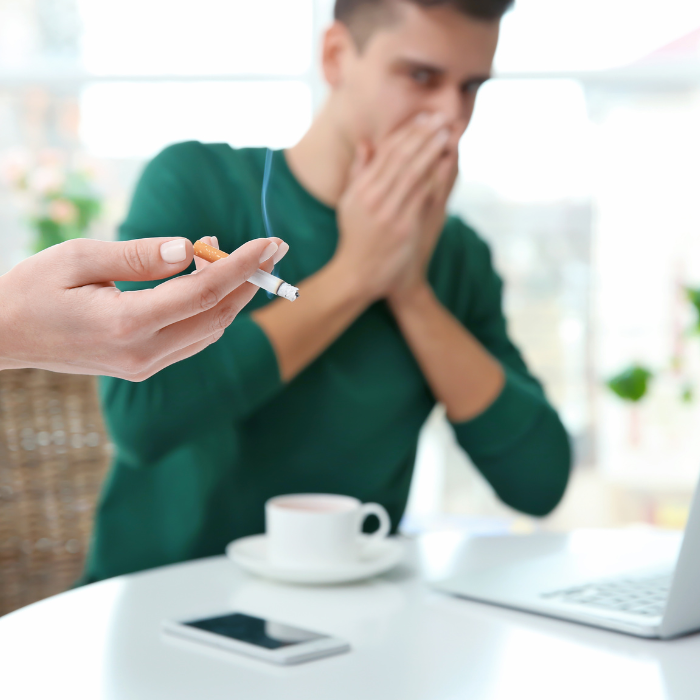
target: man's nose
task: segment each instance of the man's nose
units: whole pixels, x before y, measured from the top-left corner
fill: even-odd
[[[434,111],[443,114],[446,120],[448,126],[460,136],[465,130],[471,116],[471,107],[464,98],[459,88],[446,86],[439,94],[435,96],[435,102],[432,106]]]
[[[462,93],[456,88],[449,86],[445,86],[436,97],[435,111],[443,113],[449,124],[453,124],[458,121],[462,116],[463,106]]]

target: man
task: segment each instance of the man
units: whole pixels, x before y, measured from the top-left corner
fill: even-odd
[[[267,200],[274,230],[292,246],[278,273],[301,290],[295,304],[258,295],[216,345],[138,385],[104,379],[102,391],[108,424],[117,446],[116,460],[100,506],[85,581],[222,552],[230,540],[264,530],[264,500],[286,492],[332,492],[383,503],[397,527],[407,501],[419,430],[437,400],[444,404],[459,442],[504,502],[525,512],[544,516],[560,501],[571,468],[568,438],[557,416],[508,337],[501,309],[501,282],[493,270],[488,247],[461,220],[445,217],[445,205],[457,173],[457,144],[471,117],[477,89],[489,76],[502,15],[510,0],[337,0],[336,21],[324,37],[322,62],[331,95],[304,138],[291,150],[276,154]],[[164,229],[185,237],[213,236],[226,251],[264,230],[259,203],[266,151],[187,142],[165,150],[145,169],[121,236],[157,236]]]

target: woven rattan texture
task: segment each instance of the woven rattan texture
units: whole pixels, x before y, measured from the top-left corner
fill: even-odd
[[[86,376],[61,374],[38,370],[0,370],[0,615],[67,589],[80,575],[90,535],[97,498],[108,465],[111,448],[106,435],[97,399],[95,378]]]

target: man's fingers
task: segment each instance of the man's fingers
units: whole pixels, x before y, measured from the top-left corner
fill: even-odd
[[[387,140],[386,144],[379,148],[373,178],[374,187],[376,191],[376,196],[381,199],[387,196],[402,173],[408,168],[412,167],[418,153],[428,145],[436,134],[444,128],[444,117],[438,113],[420,120],[415,120],[406,127],[392,134]]]
[[[390,135],[375,149],[371,148],[369,144],[363,141],[359,144],[353,168],[354,172],[352,179],[360,186],[368,185],[377,181],[387,164],[391,161],[394,151],[394,147],[407,137],[414,125],[409,122]]]
[[[420,155],[430,149],[435,140],[446,143],[449,137],[449,128],[437,125],[445,124],[441,114],[437,114],[416,125],[410,136],[398,144],[394,150],[394,155],[387,164],[383,179],[387,182],[389,187],[393,187],[398,180],[407,170],[414,169],[421,163]]]
[[[64,256],[64,270],[70,287],[78,287],[90,284],[120,281],[145,281],[161,279],[175,275],[187,268],[193,257],[193,247],[191,242],[184,238],[151,238],[119,242],[109,242],[84,239],[78,239],[55,246]]]
[[[396,178],[393,188],[386,196],[385,205],[391,211],[397,211],[401,209],[418,185],[430,177],[435,178],[438,174],[434,171],[439,164],[440,158],[444,156],[444,150],[449,138],[449,132],[443,129],[426,142],[421,150],[415,154],[411,162],[407,163],[401,172],[396,172]]]
[[[457,174],[457,154],[444,155],[433,170],[429,179],[419,180],[405,198],[398,210],[401,217],[410,222],[427,214],[434,212],[444,216],[446,204]]]
[[[261,258],[270,260],[278,248],[277,244],[269,239],[256,239],[243,245],[226,258],[217,261],[207,266],[195,275],[182,276],[154,289],[120,294],[119,301],[122,306],[121,317],[128,328],[130,323],[137,324],[154,331],[208,310],[214,307],[234,290],[243,284],[261,265]]]

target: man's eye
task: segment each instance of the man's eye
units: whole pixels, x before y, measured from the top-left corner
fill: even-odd
[[[416,82],[422,85],[426,85],[430,83],[432,78],[430,71],[424,70],[417,70],[412,72],[412,79]]]

